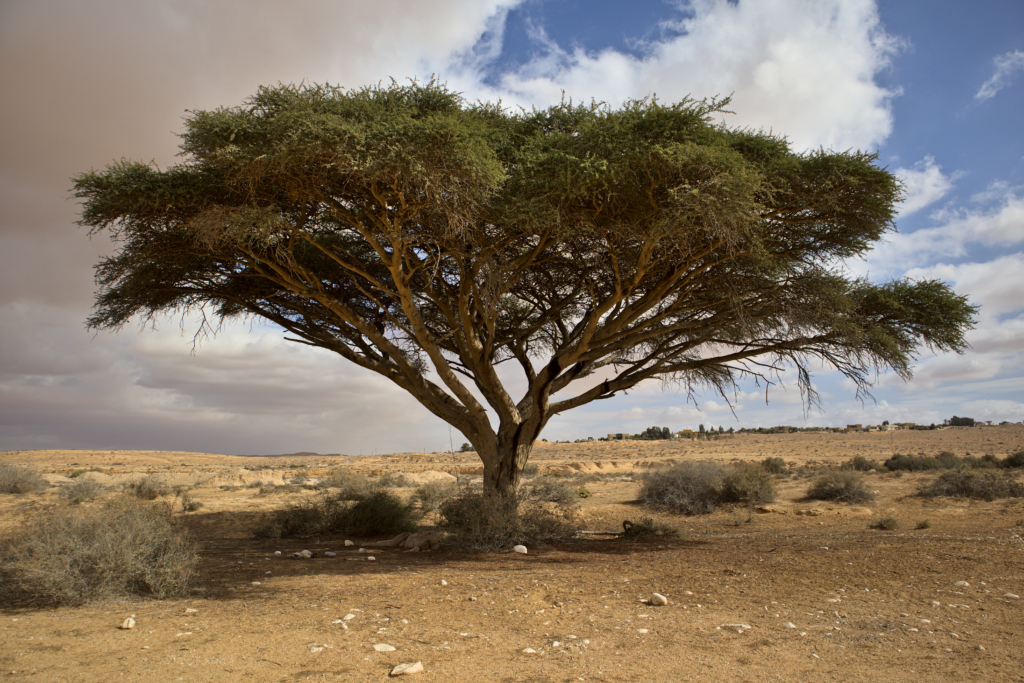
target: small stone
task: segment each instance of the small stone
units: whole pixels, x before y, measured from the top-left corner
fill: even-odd
[[[898,614],[901,617],[905,617],[903,618],[909,617],[909,614],[904,612],[902,612]]]
[[[343,621],[348,621],[354,619],[356,615],[351,613],[347,613],[343,618]]]
[[[556,648],[560,646],[561,645],[560,641],[553,641],[551,646]]]
[[[690,596],[694,595],[693,594],[692,592],[687,590],[688,591],[683,591],[683,595]]]
[[[537,651],[532,648],[526,648],[522,650],[523,653],[528,654],[535,654],[536,652]]]
[[[380,643],[373,645],[373,649],[377,652],[387,652],[396,651],[397,648],[389,644]]]
[[[782,624],[784,628],[790,629],[794,629],[796,628],[795,624],[792,623],[787,621]]]
[[[528,550],[526,546],[522,545],[517,545],[512,548],[513,552],[521,554],[527,554]]]
[[[366,553],[368,549],[364,548],[359,548],[357,552],[362,553]]]
[[[939,607],[941,606],[941,602],[932,600],[934,601],[930,601],[930,605],[933,607]]]
[[[583,645],[589,645],[590,643],[589,639],[583,639],[582,641]]]
[[[960,587],[969,587],[970,584],[966,581],[960,580],[961,581],[956,581],[954,585]]]
[[[261,585],[261,582],[258,581],[254,581],[250,583],[252,584],[250,585],[257,586]]]
[[[282,551],[278,551],[280,550],[276,551],[275,551],[274,555],[278,557],[282,556]]]
[[[424,671],[424,668],[421,662],[416,662],[412,663],[402,663],[393,668],[390,674],[391,676],[410,675]]]
[[[320,652],[324,650],[324,647],[320,646],[316,646],[309,648],[309,653],[315,653]]]
[[[646,634],[650,631],[648,629],[644,628],[640,628],[639,630],[638,628],[638,633],[642,634]]]
[[[267,571],[266,570],[265,575],[272,575],[272,571]]]
[[[376,560],[375,556],[369,555],[371,556],[367,556],[366,559],[368,561],[374,561]]]
[[[332,551],[327,551],[324,553],[325,557],[332,557],[332,558],[337,556],[337,553]]]
[[[731,628],[736,629],[741,631],[744,630],[751,630],[751,626],[747,624],[741,623],[736,623],[734,624],[724,624],[723,627]]]
[[[353,541],[349,540],[345,540],[344,542],[344,546],[347,547],[352,547],[356,544]]]
[[[198,612],[198,609],[194,608],[186,608],[185,611],[186,614],[189,614]]]
[[[663,606],[668,605],[668,601],[667,597],[659,593],[653,593],[649,603],[656,606]]]
[[[909,632],[919,632],[919,629],[913,627],[908,629]]]
[[[976,644],[974,648],[975,650],[984,652],[986,649],[983,645],[979,644]]]
[[[443,579],[438,582],[440,586],[447,586],[448,584],[449,583],[445,580]]]
[[[1015,594],[1011,593],[1005,593],[1003,597],[1010,599],[1019,599],[1019,596]]]
[[[131,617],[127,617],[122,623],[119,628],[125,630],[129,630],[134,628],[136,624],[135,620]]]

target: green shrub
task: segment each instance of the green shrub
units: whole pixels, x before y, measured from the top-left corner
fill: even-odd
[[[885,461],[884,467],[890,471],[907,471],[911,472],[928,471],[942,469],[945,467],[938,458],[927,456],[920,456],[896,454]]]
[[[347,507],[334,497],[325,493],[313,498],[306,499],[285,509],[273,512],[253,530],[253,535],[258,538],[290,538],[344,532]]]
[[[383,488],[380,483],[360,473],[351,472],[344,468],[339,468],[332,471],[330,479],[327,485],[332,488],[337,488],[336,497],[341,500],[361,500],[367,498]]]
[[[987,470],[977,471],[964,469],[944,473],[921,491],[922,495],[989,500],[1024,496],[1024,485],[1001,473]]]
[[[458,485],[454,482],[448,482],[436,481],[426,483],[418,487],[414,493],[413,499],[420,507],[424,513],[435,512],[443,501],[457,494],[459,490]]]
[[[526,492],[526,497],[541,501],[557,503],[561,505],[570,505],[578,502],[579,494],[565,481],[546,476],[535,479]]]
[[[9,464],[0,464],[0,493],[11,494],[20,494],[33,493],[50,487],[48,482],[35,472],[29,469]]]
[[[67,484],[60,488],[59,495],[64,498],[75,504],[79,504],[83,502],[92,500],[101,495],[106,491],[106,487],[93,481],[83,480]]]
[[[365,498],[354,503],[343,515],[343,522],[347,533],[359,536],[387,535],[391,536],[404,532],[410,532],[416,530],[416,521],[411,506],[392,493],[385,491],[377,491]]]
[[[868,502],[874,499],[873,494],[867,490],[863,475],[856,471],[830,469],[821,473],[816,477],[806,495],[808,499],[833,501],[851,503]]]
[[[719,501],[745,503],[753,505],[768,503],[775,501],[776,493],[772,479],[771,472],[762,467],[747,463],[742,463],[727,470],[718,491]]]
[[[713,463],[701,462],[686,462],[643,474],[640,499],[644,504],[666,508],[686,515],[706,514],[714,512],[719,499],[718,491],[724,476],[723,468]]]
[[[678,537],[679,533],[677,529],[668,525],[656,522],[651,517],[644,517],[635,522],[624,522],[624,538],[635,539],[649,537],[674,538]]]
[[[197,547],[184,529],[174,524],[167,506],[153,506],[125,497],[110,505],[96,509],[59,507],[46,509],[26,521],[13,537],[7,540],[4,554],[8,559],[3,571],[35,602],[63,605],[74,605],[131,594],[161,598],[183,595],[195,573],[199,559]]]
[[[788,471],[788,467],[784,459],[780,457],[766,457],[761,463],[761,467],[771,474],[784,474]]]
[[[899,528],[900,524],[898,519],[890,514],[879,518],[871,522],[870,527],[871,528],[883,530],[895,530]]]
[[[159,497],[164,496],[169,494],[169,489],[162,485],[154,478],[147,476],[128,487],[129,492],[136,497],[145,500],[154,500]]]
[[[190,495],[184,494],[181,497],[180,501],[183,512],[192,512],[202,508],[205,504],[203,502],[193,499]]]
[[[581,498],[591,498],[593,495],[593,493],[584,487],[577,488],[577,495]]]
[[[576,535],[579,529],[575,506],[559,506],[553,510],[536,501],[528,501],[521,504],[513,497],[503,497],[477,492],[464,492],[441,503],[439,510],[439,526],[448,531],[454,544],[483,550],[506,549],[518,544],[537,546],[550,542],[566,540]]]
[[[930,520],[924,519],[925,520],[920,520],[916,522],[915,529],[922,530],[927,529],[931,527],[931,523]]]

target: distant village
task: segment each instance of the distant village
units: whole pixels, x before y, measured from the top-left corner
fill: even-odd
[[[744,428],[735,429],[731,427],[725,430],[722,426],[706,428],[702,423],[697,430],[685,429],[673,432],[667,427],[651,427],[639,434],[617,433],[609,433],[606,437],[576,439],[573,443],[594,441],[655,440],[690,439],[696,440],[717,439],[736,434],[782,434],[807,432],[828,433],[854,433],[885,432],[905,430],[932,430],[956,427],[975,427],[1018,424],[1022,423],[1004,421],[1000,422],[975,420],[971,418],[954,416],[940,424],[932,423],[927,425],[908,422],[892,423],[885,421],[878,425],[849,424],[844,427],[797,427],[785,425],[770,427]],[[556,443],[569,443],[569,440]]]

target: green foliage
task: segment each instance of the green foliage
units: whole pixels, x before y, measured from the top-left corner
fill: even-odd
[[[853,503],[871,502],[875,496],[868,490],[863,476],[860,472],[847,470],[829,469],[816,476],[806,495],[808,499]]]
[[[386,491],[377,491],[365,498],[356,502],[347,509],[343,518],[346,533],[362,536],[386,535],[391,536],[404,532],[410,532],[416,530],[416,518],[410,505],[404,502],[394,494]]]
[[[645,504],[665,508],[687,515],[706,514],[714,512],[719,501],[719,492],[725,473],[723,468],[715,464],[704,462],[684,462],[667,468],[644,473],[639,499]]]
[[[1020,451],[1008,456],[1001,461],[1000,465],[1004,468],[1024,468],[1024,451]]]
[[[159,598],[182,596],[193,579],[199,560],[198,549],[185,530],[173,523],[167,507],[148,505],[137,499],[123,498],[103,508],[88,509],[61,507],[45,509],[32,515],[5,543],[5,571],[12,575],[7,579],[16,583],[35,601],[46,604],[77,605],[97,600],[135,595]]]
[[[863,456],[859,455],[853,458],[844,465],[844,469],[851,469],[857,471],[862,471],[866,472],[871,470],[880,471],[887,469],[885,465],[880,464]]]
[[[339,500],[362,500],[374,494],[382,488],[381,483],[370,478],[361,473],[353,472],[345,468],[337,468],[331,472],[330,479],[326,482],[326,486],[337,489],[336,495]]]
[[[655,426],[647,428],[644,432],[632,436],[632,439],[637,440],[667,440],[672,438],[671,430],[667,427],[660,428]]]
[[[1024,496],[1024,485],[1003,473],[988,470],[976,471],[963,469],[943,473],[934,481],[923,488],[920,494],[932,497],[941,496],[946,497],[990,500]]]
[[[526,491],[526,497],[542,501],[557,503],[561,505],[577,504],[579,496],[577,491],[566,481],[550,477],[537,477]]]
[[[254,528],[252,534],[257,538],[282,538],[305,537],[315,535],[324,535],[344,532],[346,515],[349,509],[336,498],[325,492],[315,497],[305,499],[285,509],[275,511]]]
[[[529,547],[540,546],[553,542],[568,540],[576,535],[580,528],[575,506],[557,506],[550,508],[537,501],[519,501],[514,498],[498,496],[477,492],[465,492],[443,502],[439,509],[439,526],[449,532],[453,544],[484,550],[507,549],[519,543]]]
[[[763,467],[749,463],[741,463],[728,470],[723,478],[718,491],[718,497],[721,502],[730,502],[747,503],[753,505],[773,502],[776,495],[771,473]]]
[[[18,494],[33,493],[49,487],[48,482],[32,470],[9,464],[0,463],[0,493],[11,494]]]

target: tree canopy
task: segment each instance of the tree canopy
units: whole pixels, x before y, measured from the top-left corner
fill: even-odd
[[[391,380],[467,437],[484,463],[486,487],[502,492],[514,491],[534,441],[554,415],[621,393],[652,377],[676,382],[686,391],[728,394],[743,377],[770,379],[785,369],[794,371],[809,403],[816,401],[810,373],[818,364],[837,369],[866,393],[878,370],[891,369],[907,379],[918,348],[962,352],[976,307],[937,280],[872,283],[848,276],[842,262],[865,254],[891,229],[902,186],[869,152],[793,152],[783,137],[714,123],[727,102],[632,100],[619,107],[568,102],[529,111],[467,101],[437,82],[346,89],[323,85],[263,87],[242,106],[189,113],[181,139],[182,162],[167,169],[127,160],[74,177],[75,196],[83,200],[80,224],[113,234],[120,248],[97,265],[98,295],[89,326],[116,329],[135,318],[203,308],[222,320],[251,315],[281,326],[293,341],[324,348]],[[502,363],[518,368],[525,390],[513,397],[499,371]]]

